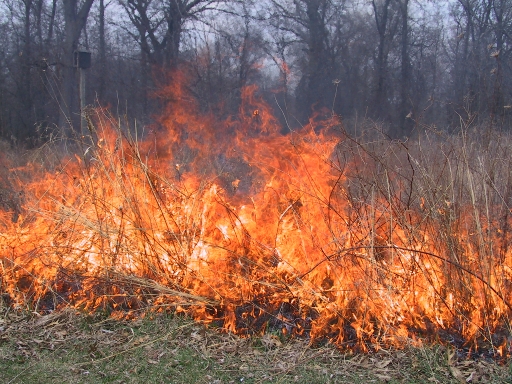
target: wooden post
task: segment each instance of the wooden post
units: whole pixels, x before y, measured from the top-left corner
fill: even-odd
[[[91,53],[87,51],[78,51],[80,50],[74,52],[74,61],[75,67],[77,67],[79,71],[79,88],[80,110],[80,134],[82,138],[86,135],[87,121],[86,123],[85,108],[86,104],[85,97],[86,93],[85,76],[85,70],[91,66]]]
[[[82,139],[86,134],[86,132],[87,124],[85,114],[85,69],[84,69],[80,67],[79,70],[80,82],[79,87],[80,85],[80,105],[81,127],[81,135]]]

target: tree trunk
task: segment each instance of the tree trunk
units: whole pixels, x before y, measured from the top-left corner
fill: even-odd
[[[106,9],[105,0],[100,0],[99,7],[99,58],[98,62],[99,68],[99,74],[98,97],[100,101],[104,101],[105,93],[105,88],[107,77],[106,52],[105,25],[105,11]]]
[[[505,53],[504,41],[504,37],[506,33],[504,26],[504,14],[506,5],[503,0],[500,1],[496,0],[493,4],[495,19],[495,31],[496,49],[493,55],[496,61],[494,85],[490,111],[492,120],[502,117],[504,113],[504,97],[502,85],[503,83],[503,78],[502,57]]]
[[[382,118],[386,110],[386,99],[385,84],[387,61],[385,53],[385,46],[387,41],[388,11],[391,0],[385,0],[379,11],[379,8],[374,0],[372,2],[374,10],[376,24],[379,37],[378,53],[376,62],[377,80],[374,102],[374,110],[377,118]]]
[[[65,25],[62,62],[63,76],[61,86],[61,95],[60,106],[61,114],[59,124],[61,130],[64,138],[69,138],[80,131],[80,121],[77,91],[78,80],[77,77],[77,71],[74,65],[74,53],[77,49],[81,32],[85,25],[89,12],[94,0],[85,0],[78,11],[77,6],[78,0],[63,0]]]
[[[401,14],[401,78],[400,91],[400,99],[399,118],[401,135],[408,136],[411,132],[412,122],[407,116],[412,112],[410,100],[410,96],[409,92],[411,84],[410,83],[410,68],[409,45],[409,25],[408,20],[409,16],[408,11],[409,0],[398,0]]]
[[[37,39],[38,51],[38,55],[42,54],[44,47],[44,43],[42,29],[42,13],[44,0],[37,0],[36,5],[36,23]]]
[[[31,30],[30,31],[31,23],[30,18],[32,10],[33,0],[24,0],[24,33],[23,37],[24,41],[22,54],[20,71],[21,77],[19,93],[19,98],[21,102],[21,109],[22,131],[18,132],[17,139],[20,140],[26,140],[35,136],[34,122],[32,110],[33,109],[31,74],[32,43]]]
[[[46,40],[46,46],[49,46],[53,37],[53,31],[55,19],[56,12],[57,0],[52,0],[52,9],[49,23],[48,32]]]
[[[169,12],[167,16],[168,30],[167,28],[168,37],[166,53],[167,53],[163,66],[170,66],[171,68],[176,66],[179,55],[179,51],[182,31],[182,17],[183,11],[180,6],[182,2],[174,1],[170,1]]]
[[[329,58],[327,52],[327,33],[325,27],[325,21],[322,16],[322,7],[325,5],[323,0],[306,0],[306,23],[308,31],[307,48],[307,59],[306,73],[302,76],[297,90],[299,107],[302,111],[301,117],[304,122],[311,115],[311,108],[317,108],[329,105],[327,101],[330,97],[327,81],[331,86],[332,83],[328,77]]]

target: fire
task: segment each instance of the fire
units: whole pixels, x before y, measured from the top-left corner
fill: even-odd
[[[253,87],[244,88],[238,116],[220,121],[200,114],[192,98],[188,96],[181,80],[160,92],[170,106],[160,121],[162,127],[140,136],[118,128],[106,111],[97,110],[88,137],[83,138],[77,155],[42,166],[35,161],[22,167],[14,167],[4,158],[13,190],[24,191],[22,208],[13,216],[14,209],[2,209],[0,242],[3,298],[12,307],[43,311],[72,306],[88,311],[109,310],[114,315],[135,315],[137,310],[149,306],[163,309],[171,307],[239,334],[261,333],[270,328],[313,339],[327,338],[341,347],[355,347],[367,351],[391,345],[400,346],[415,339],[437,339],[436,333],[458,335],[468,346],[488,342],[502,355],[507,355],[506,329],[511,309],[512,262],[510,252],[502,247],[509,235],[496,232],[501,226],[472,205],[413,193],[410,169],[422,167],[414,164],[409,151],[393,155],[406,157],[407,170],[386,168],[378,158],[343,132],[341,122],[333,116],[312,119],[302,130],[282,134],[279,123]]]

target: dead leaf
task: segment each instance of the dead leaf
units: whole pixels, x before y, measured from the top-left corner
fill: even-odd
[[[470,360],[464,360],[466,361],[462,361],[458,363],[458,366],[462,366],[466,368],[474,365],[475,363],[474,361]]]
[[[449,366],[450,373],[451,373],[453,377],[459,381],[459,382],[464,383],[465,381],[464,375],[462,373],[458,368],[453,366]]]
[[[133,345],[138,345],[142,344],[146,342],[150,339],[150,336],[146,336],[148,335],[144,336],[140,336],[135,339],[133,343],[135,344]]]
[[[448,349],[447,352],[447,364],[452,367],[454,362],[453,359],[455,355],[455,350],[453,349]]]
[[[383,360],[375,364],[376,367],[380,369],[382,369],[389,365],[392,361],[391,359],[386,359],[388,360]]]
[[[364,368],[369,368],[373,366],[367,356],[362,356],[357,362],[356,359],[351,360],[356,364]]]
[[[476,373],[476,371],[474,371],[466,378],[466,382],[468,383],[473,382],[474,379],[478,380]]]
[[[64,330],[62,331],[55,332],[55,335],[58,336],[59,339],[63,339],[65,335],[66,336],[67,335],[67,331]]]
[[[53,321],[57,318],[62,315],[60,312],[55,312],[39,317],[34,323],[34,324],[36,327],[40,327],[44,326]]]
[[[273,349],[282,345],[281,341],[279,339],[276,335],[265,334],[261,339],[262,344],[268,349]]]
[[[388,381],[392,380],[392,377],[387,375],[377,374],[374,375],[379,379],[384,381]]]

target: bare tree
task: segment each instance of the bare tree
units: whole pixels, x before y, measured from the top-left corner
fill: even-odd
[[[33,54],[32,49],[31,22],[31,17],[33,9],[33,0],[22,0],[24,7],[24,22],[23,45],[21,65],[21,87],[19,94],[21,98],[23,107],[22,115],[26,120],[23,125],[25,131],[19,132],[21,137],[32,136],[33,132],[31,132],[34,126],[32,111],[33,102],[31,88],[31,63]]]
[[[70,136],[71,132],[79,128],[77,116],[79,110],[77,102],[76,91],[77,82],[76,75],[77,72],[74,66],[74,53],[78,48],[80,36],[86,24],[88,15],[94,0],[84,0],[80,4],[78,0],[63,0],[64,19],[65,25],[64,42],[63,40],[62,70],[63,76],[61,86],[61,97],[60,104],[61,112],[59,125],[65,136]]]
[[[262,36],[264,32],[258,26],[254,25],[253,18],[246,4],[242,4],[233,11],[235,23],[229,22],[217,23],[214,30],[202,36],[202,42],[193,49],[194,54],[192,58],[184,58],[189,61],[188,66],[191,70],[193,79],[191,87],[203,108],[225,117],[229,114],[236,113],[240,107],[242,90],[245,86],[256,84],[262,85],[259,64],[267,54],[268,50]]]
[[[454,87],[452,93],[452,99],[456,113],[463,115],[467,113],[480,117],[487,108],[487,89],[488,78],[491,68],[487,68],[488,52],[492,10],[492,0],[458,0],[452,11],[452,16],[455,20],[457,32],[453,42],[453,61],[454,65],[453,72]]]
[[[99,0],[98,30],[98,41],[98,57],[99,55],[98,63],[99,71],[98,98],[103,101],[105,96],[106,86],[108,73],[107,60],[107,55],[106,51],[107,47],[106,36],[105,15],[106,9],[112,2],[105,2],[105,0]]]
[[[401,71],[400,94],[399,121],[401,133],[408,136],[411,123],[407,119],[407,117],[412,110],[412,106],[410,102],[411,68],[409,46],[410,31],[409,22],[409,4],[410,0],[395,0],[399,7],[401,22]]]
[[[188,20],[193,19],[198,19],[200,15],[208,11],[216,9],[218,4],[226,1],[218,0],[119,0],[125,10],[137,32],[136,34],[131,34],[140,45],[142,51],[148,58],[151,63],[164,67],[172,66],[176,64],[178,59],[184,23]]]
[[[447,1],[379,0],[352,2],[344,0],[268,0],[264,2],[229,0],[116,0],[123,12],[112,17],[114,0],[99,0],[95,8],[92,0],[6,0],[0,3],[0,135],[18,143],[33,144],[45,127],[58,126],[68,138],[78,129],[77,72],[73,65],[73,51],[87,43],[93,54],[93,66],[88,72],[90,93],[94,93],[103,104],[113,106],[121,113],[146,123],[157,110],[161,99],[151,97],[159,75],[185,62],[191,81],[189,86],[202,108],[224,116],[230,115],[240,107],[241,91],[245,85],[259,84],[263,94],[276,101],[284,112],[283,125],[306,122],[313,112],[322,111],[341,115],[347,123],[357,115],[371,116],[387,123],[392,136],[410,135],[419,120],[444,127],[448,117],[453,116],[453,126],[461,116],[504,125],[511,116],[512,104],[512,0],[453,0],[449,1],[450,19],[442,9],[435,16],[435,9]],[[259,71],[259,66],[270,58],[278,70]]]
[[[344,1],[314,0],[280,1],[272,0],[273,9],[270,20],[276,29],[288,36],[288,41],[301,44],[305,56],[300,65],[302,71],[301,78],[296,91],[299,108],[304,113],[300,116],[304,119],[309,116],[311,107],[320,107],[332,105],[334,90],[333,82],[335,78],[335,53],[336,47],[333,46],[333,35],[344,8]]]
[[[388,109],[387,96],[388,81],[387,76],[387,61],[389,52],[391,48],[391,43],[396,33],[397,23],[398,19],[395,10],[392,6],[392,0],[372,0],[371,3],[373,9],[376,27],[379,39],[378,41],[377,54],[375,62],[376,81],[375,88],[373,110],[376,117],[381,118],[385,115]]]
[[[494,77],[494,81],[492,97],[490,109],[491,117],[502,117],[505,113],[505,100],[507,97],[510,102],[510,95],[506,95],[504,90],[508,88],[507,85],[511,84],[509,80],[511,73],[510,61],[512,52],[510,46],[512,42],[512,1],[508,0],[494,0],[492,3],[492,15],[493,23],[492,28],[494,36],[494,43],[492,47],[491,57],[495,59],[496,65],[493,71]],[[504,84],[506,79],[508,84]]]
[[[33,145],[37,142],[38,126],[49,111],[45,109],[49,98],[44,85],[44,78],[43,73],[47,66],[45,59],[50,48],[45,42],[43,31],[48,22],[46,3],[42,0],[15,0],[3,3],[0,13],[4,12],[7,19],[0,19],[1,24],[5,20],[0,47],[2,54],[2,60],[0,67],[5,80],[4,87],[0,90],[3,94],[2,101],[4,114],[0,118],[7,123],[3,127],[4,135],[10,138],[11,142],[22,143],[26,145]]]

